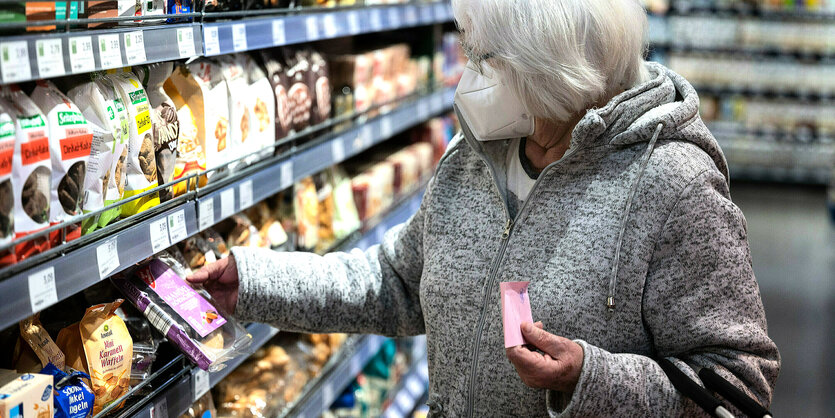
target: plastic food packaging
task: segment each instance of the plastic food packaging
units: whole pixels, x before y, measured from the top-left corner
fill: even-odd
[[[528,292],[528,281],[521,282],[504,282],[500,283],[502,313],[504,332],[505,348],[526,344],[521,332],[521,323],[526,322],[533,323]]]
[[[317,232],[318,236],[316,250],[319,254],[326,251],[335,243],[336,239],[334,231],[334,188],[327,170],[313,175],[318,201],[318,208],[317,212],[318,223]]]
[[[311,120],[311,112],[313,103],[312,90],[312,78],[307,74],[310,70],[310,62],[307,56],[303,53],[299,51],[293,51],[289,49],[284,49],[286,66],[285,70],[287,79],[290,84],[288,91],[288,98],[292,114],[292,129],[297,132],[309,127]]]
[[[260,247],[261,242],[258,230],[255,227],[250,219],[244,213],[240,213],[232,216],[229,220],[224,222],[224,225],[231,225],[226,236],[226,243],[231,247],[241,246],[246,247]]]
[[[293,122],[292,105],[287,94],[290,88],[290,81],[287,77],[287,65],[281,57],[274,56],[262,51],[261,56],[265,66],[267,77],[273,93],[275,104],[275,130],[274,135],[276,140],[283,138],[289,134],[293,127]]]
[[[12,112],[11,116],[15,124],[16,139],[12,164],[12,185],[14,196],[14,226],[16,239],[48,227],[50,208],[50,196],[52,183],[48,131],[45,117],[35,103],[15,85],[0,87],[0,95],[5,100],[0,100],[4,108]],[[47,237],[40,237],[22,243],[15,246],[16,261],[18,262],[50,248]]]
[[[294,195],[294,207],[297,229],[297,246],[301,249],[313,250],[316,246],[318,241],[318,228],[319,224],[318,213],[318,209],[319,201],[315,185],[311,177],[306,177],[295,184]]]
[[[69,220],[80,215],[88,160],[90,155],[93,136],[90,126],[78,107],[50,81],[39,80],[31,95],[31,100],[37,104],[46,117],[49,130],[49,140],[52,165],[52,185],[50,201],[50,224],[55,225]],[[80,224],[66,228],[66,241],[70,241],[81,236]],[[62,230],[57,230],[50,233],[51,247],[62,244]]]
[[[87,361],[87,371],[90,376],[95,397],[94,408],[95,415],[105,407],[117,400],[130,389],[130,377],[133,353],[133,342],[124,321],[114,313],[124,300],[119,299],[110,303],[93,306],[88,308],[79,325],[80,335]]]
[[[140,313],[128,305],[122,305],[116,310],[116,314],[124,321],[133,341],[133,352],[130,376],[132,385],[139,383],[149,378],[152,372],[152,364],[156,358],[156,354],[159,342],[152,332],[152,327],[149,321]]]
[[[258,247],[267,248],[273,248],[282,246],[288,241],[288,237],[277,218],[273,214],[267,203],[262,201],[247,210],[246,214],[252,222],[258,232],[260,242]]]
[[[129,131],[128,154],[126,165],[126,171],[127,181],[123,197],[126,199],[146,192],[158,186],[158,177],[152,128],[153,128],[151,115],[153,111],[150,106],[146,92],[134,74],[125,72],[108,75],[128,110],[129,120]],[[151,194],[122,205],[122,216],[130,216],[152,208],[160,203],[158,193]]]
[[[176,157],[172,181],[176,181],[206,169],[206,150],[204,140],[199,134],[196,117],[169,77],[169,79],[162,86],[171,99],[176,109],[179,126],[179,133]],[[177,196],[183,194],[197,185],[197,180],[189,180],[172,185],[172,195]],[[207,183],[207,176],[199,176],[200,187]],[[188,71],[183,67],[179,67],[174,71]]]
[[[50,363],[55,364],[58,368],[63,368],[65,364],[65,358],[64,354],[58,347],[41,324],[39,318],[39,313],[24,320],[19,323],[20,331],[20,337],[15,347],[13,358],[13,362],[15,369],[19,372],[37,372]]]
[[[333,223],[333,231],[336,239],[340,240],[346,237],[360,228],[361,224],[355,203],[350,180],[341,168],[337,167],[333,167],[328,170],[334,188],[333,195],[334,202]]]
[[[12,175],[12,159],[14,154],[15,140],[15,125],[9,110],[0,103],[0,245],[4,245],[12,241],[14,234],[14,198],[11,175]],[[0,266],[9,265],[14,263],[16,258],[11,251],[0,252]]]
[[[194,402],[180,418],[213,418],[218,417],[211,392],[207,392],[207,393]]]
[[[92,411],[94,403],[94,396],[93,392],[85,381],[89,381],[89,375],[80,371],[72,371],[69,375],[51,363],[50,363],[39,373],[53,376],[54,386],[53,396],[54,398],[54,418],[85,418],[92,415]]]
[[[196,270],[207,264],[217,261],[217,258],[212,248],[203,236],[199,234],[186,239],[181,245],[183,255],[189,266],[192,270]]]
[[[228,131],[229,143],[229,160],[237,160],[261,148],[250,138],[253,122],[253,117],[249,99],[250,93],[248,80],[241,59],[235,56],[226,55],[219,57],[221,72],[227,88],[229,123]],[[258,157],[252,156],[248,159],[231,164],[230,169],[234,170],[245,164],[250,163]]]
[[[248,106],[252,113],[251,127],[250,134],[253,144],[253,149],[260,149],[264,151],[258,155],[265,158],[273,154],[273,147],[276,137],[275,123],[276,107],[276,98],[272,91],[271,84],[263,70],[250,56],[243,54],[239,56],[243,63],[244,70],[247,76],[249,94],[248,98],[249,102]]]
[[[210,247],[213,251],[217,259],[221,259],[227,257],[230,253],[226,242],[222,236],[218,232],[212,228],[208,228],[201,233]]]
[[[310,51],[306,54],[309,56],[311,70],[308,75],[310,79],[309,84],[313,86],[312,90],[313,106],[311,113],[311,124],[317,124],[322,123],[330,117],[331,111],[331,86],[329,78],[327,61],[318,52]]]
[[[163,185],[171,182],[174,176],[180,129],[177,111],[172,100],[166,93],[163,87],[164,83],[173,72],[173,62],[164,62],[139,67],[134,70],[136,74],[145,86],[150,104],[154,108],[151,113],[153,130],[153,143],[157,169],[158,185]],[[167,201],[175,196],[172,188],[168,187],[159,191],[160,201]]]
[[[173,343],[193,362],[203,370],[214,371],[222,369],[225,361],[236,356],[249,346],[251,339],[245,328],[229,315],[216,308],[216,304],[204,290],[192,288],[179,274],[160,259],[152,259],[139,267],[129,277],[123,276],[112,278],[113,282],[139,310],[143,312],[155,328],[164,334]],[[175,266],[182,271],[187,271],[185,266]]]
[[[125,185],[124,166],[127,156],[127,142],[129,138],[129,124],[127,112],[112,83],[100,73],[92,73],[92,80],[74,87],[68,92],[68,96],[78,105],[88,122],[93,134],[91,150],[87,165],[82,202],[82,209],[84,213],[95,211],[121,200]],[[85,234],[107,225],[121,215],[121,207],[116,207],[101,214],[84,220],[81,233]]]

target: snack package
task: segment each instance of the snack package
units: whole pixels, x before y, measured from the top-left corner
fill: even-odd
[[[311,79],[313,78],[308,76],[310,69],[310,62],[307,56],[301,52],[284,49],[285,61],[287,65],[285,69],[286,77],[290,85],[288,89],[288,98],[292,114],[292,129],[297,132],[306,128],[310,125],[311,113],[313,103]]]
[[[124,189],[125,179],[123,166],[127,156],[127,142],[129,138],[129,123],[126,110],[110,81],[100,73],[93,73],[92,80],[74,87],[68,93],[69,98],[79,105],[82,113],[88,122],[93,134],[91,150],[87,165],[82,202],[82,211],[86,213],[98,210],[120,200]],[[86,234],[106,225],[121,215],[121,207],[116,207],[101,214],[84,220],[81,233]]]
[[[313,176],[315,186],[318,200],[318,207],[317,214],[318,222],[317,233],[318,235],[316,248],[316,252],[322,253],[329,249],[334,243],[336,239],[334,231],[334,206],[333,185],[330,180],[330,177],[327,171],[323,171]]]
[[[150,104],[154,109],[151,113],[153,130],[153,140],[158,182],[160,186],[171,182],[174,178],[180,130],[178,115],[173,101],[165,92],[163,85],[173,71],[173,62],[168,61],[135,68],[135,73],[145,86]],[[174,197],[174,192],[170,186],[159,191],[160,202],[167,201]]]
[[[136,269],[130,277],[124,276],[113,278],[113,282],[149,320],[155,328],[161,332],[201,369],[211,371],[223,369],[225,361],[239,354],[250,345],[251,339],[245,328],[226,313],[218,309],[208,293],[199,288],[193,288],[167,264],[159,259],[152,259]],[[183,270],[188,268],[184,266],[176,266]]]
[[[13,371],[0,369],[0,417],[21,417],[48,418],[52,417],[53,391],[53,377],[41,374],[18,374]]]
[[[330,117],[331,109],[331,87],[329,78],[327,61],[317,52],[311,50],[308,54],[310,62],[310,70],[307,76],[310,78],[309,85],[312,85],[312,90],[313,105],[311,113],[311,124],[318,124],[324,122]]]
[[[205,238],[207,243],[214,253],[217,259],[221,259],[227,257],[230,253],[229,249],[224,239],[214,228],[209,228],[205,230],[200,234]]]
[[[333,232],[336,239],[341,240],[360,228],[361,224],[354,200],[353,193],[350,180],[341,168],[337,167],[331,167],[328,171],[334,188],[333,193],[334,206],[333,219]]]
[[[15,124],[12,118],[10,111],[0,104],[0,246],[7,244],[13,240],[14,236],[14,197],[12,185],[12,161],[14,153],[15,141]],[[11,250],[0,252],[0,266],[10,265],[16,262],[16,258]]]
[[[211,392],[209,391],[192,404],[180,418],[213,418],[217,417],[217,412]]]
[[[152,112],[146,92],[135,75],[128,72],[122,72],[108,75],[125,105],[129,116],[129,130],[128,153],[126,165],[126,183],[123,198],[127,199],[155,188],[158,184],[158,177],[153,138]],[[158,192],[145,196],[122,205],[122,217],[131,216],[149,209],[160,203]]]
[[[500,286],[505,348],[526,344],[521,332],[521,323],[526,322],[533,323],[528,292],[528,281],[521,282],[501,282]]]
[[[31,95],[32,99],[46,116],[49,133],[50,152],[52,164],[52,185],[50,203],[50,224],[55,225],[69,220],[80,215],[88,160],[90,155],[93,136],[90,126],[78,107],[50,81],[39,80]],[[66,227],[66,241],[70,241],[81,236],[80,225]],[[61,229],[50,233],[51,247],[62,244]]]
[[[258,246],[264,248],[273,248],[282,246],[288,241],[288,237],[277,218],[273,214],[266,202],[262,201],[247,210],[246,214],[252,222],[258,232],[260,242]]]
[[[206,153],[203,138],[199,137],[197,123],[194,113],[174,86],[170,78],[162,86],[171,99],[176,109],[179,127],[179,134],[176,157],[172,181],[176,181],[206,169]],[[206,176],[200,176],[199,180],[192,180],[177,183],[171,187],[173,196],[179,196],[194,188],[199,183],[201,187],[206,184],[207,180]]]
[[[293,121],[292,104],[289,99],[288,94],[290,87],[290,82],[287,76],[287,64],[279,57],[274,57],[262,51],[261,56],[264,63],[268,80],[271,86],[271,90],[273,94],[275,103],[275,129],[274,136],[276,140],[286,137],[291,131],[293,127]]]
[[[219,227],[228,231],[226,241],[230,247],[234,247],[239,246],[256,248],[261,246],[261,241],[259,237],[259,232],[250,219],[244,213],[240,213],[234,215],[223,222]]]
[[[130,389],[130,376],[133,352],[133,342],[124,321],[114,313],[124,300],[119,299],[111,303],[99,305],[88,308],[79,325],[80,334],[87,360],[88,369],[95,397],[93,414],[96,414],[104,408],[118,399]]]
[[[20,338],[15,347],[13,358],[13,362],[15,369],[19,372],[37,372],[50,363],[55,365],[60,368],[63,368],[65,364],[65,358],[64,354],[58,347],[41,324],[39,318],[39,313],[24,320],[19,323],[20,331]]]
[[[55,341],[60,350],[64,353],[65,357],[66,366],[72,369],[82,371],[89,374],[86,355],[84,350],[84,346],[81,340],[79,327],[80,323],[76,322],[60,330]]]
[[[53,394],[54,402],[54,418],[85,418],[92,415],[92,411],[94,403],[94,394],[84,379],[89,380],[89,375],[80,371],[72,371],[69,375],[51,363],[44,368],[39,373],[53,376],[54,388]]]
[[[4,108],[12,112],[11,116],[15,124],[16,139],[12,164],[12,186],[14,197],[14,217],[15,239],[48,227],[50,208],[50,197],[52,182],[48,129],[45,117],[36,104],[15,85],[0,87],[0,95],[3,99],[0,103]],[[15,245],[15,255],[18,262],[49,248],[48,237],[40,237]]]
[[[261,158],[265,158],[273,154],[273,147],[276,137],[275,123],[276,107],[276,98],[272,91],[271,84],[266,75],[256,61],[247,55],[241,54],[240,58],[243,62],[244,71],[247,75],[249,93],[248,98],[252,116],[250,135],[253,144],[253,149],[262,149]]]
[[[176,89],[178,95],[191,110],[197,131],[197,142],[205,153],[205,169],[218,168],[231,160],[232,155],[229,149],[229,108],[227,86],[221,72],[221,67],[209,59],[199,59],[185,66],[180,66],[169,78],[170,86]],[[217,176],[219,172],[212,175]]]
[[[318,214],[318,210],[319,200],[314,182],[311,177],[306,177],[295,184],[294,193],[294,207],[297,229],[297,246],[302,249],[312,250],[316,247],[318,240],[318,227],[319,223]]]
[[[241,60],[231,55],[226,55],[218,58],[223,78],[227,87],[229,123],[228,133],[229,143],[229,160],[237,160],[248,154],[259,149],[259,145],[251,146],[256,143],[250,139],[253,122],[249,100],[250,92],[247,77],[241,64]],[[233,170],[239,168],[241,164],[252,162],[255,158],[251,158],[246,161],[238,161],[229,167]]]
[[[202,235],[198,234],[187,239],[183,242],[181,244],[182,253],[191,269],[196,270],[207,264],[217,261],[217,258],[212,248]]]

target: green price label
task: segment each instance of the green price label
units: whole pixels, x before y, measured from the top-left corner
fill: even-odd
[[[74,39],[71,44],[71,50],[73,55],[77,54],[77,47],[76,45],[77,43]]]

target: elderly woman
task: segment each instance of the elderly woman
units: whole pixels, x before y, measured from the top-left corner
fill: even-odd
[[[404,336],[427,333],[429,367],[429,405],[433,416],[669,416],[701,414],[697,406],[677,392],[656,361],[666,357],[694,379],[699,368],[710,367],[767,406],[779,368],[779,354],[767,334],[763,308],[752,268],[743,215],[729,198],[727,165],[720,148],[700,118],[698,95],[685,79],[659,64],[644,62],[647,19],[637,0],[452,0],[469,63],[456,93],[455,106],[464,131],[451,143],[425,193],[420,209],[409,221],[387,232],[381,244],[363,252],[318,255],[235,248],[232,257],[209,266],[190,279],[205,286],[243,319],[271,323],[282,329],[316,332],[336,331]],[[535,325],[523,323],[522,334],[531,345],[504,349],[499,283],[527,280]]]

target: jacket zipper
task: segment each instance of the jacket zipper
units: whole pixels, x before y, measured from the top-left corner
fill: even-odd
[[[527,197],[518,211],[514,219],[510,218],[506,202],[499,189],[496,185],[496,176],[493,172],[494,182],[494,187],[502,202],[506,217],[506,221],[505,228],[501,237],[502,241],[498,254],[492,265],[487,278],[487,286],[483,293],[482,306],[472,352],[472,361],[469,392],[467,410],[465,416],[469,417],[473,417],[476,380],[476,376],[478,368],[478,356],[480,349],[480,344],[484,322],[486,318],[487,308],[489,301],[489,295],[496,277],[498,269],[508,244],[510,236],[516,221],[524,215],[532,195],[539,185],[541,180],[548,171],[571,155],[575,152],[575,148],[570,148],[561,159],[550,164],[541,172],[531,189]],[[485,161],[490,171],[493,171],[489,164]]]

